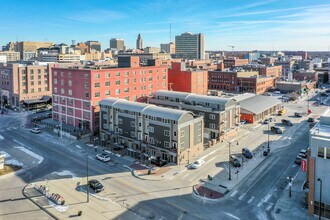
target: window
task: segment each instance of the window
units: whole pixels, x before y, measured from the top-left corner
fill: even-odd
[[[61,75],[62,78],[64,75],[64,73],[63,72],[60,73]]]
[[[174,137],[178,136],[177,135],[177,132],[175,130],[173,133]]]
[[[65,94],[65,92],[64,88],[61,88],[61,94]]]
[[[165,141],[164,142],[164,146],[165,148],[169,148],[169,142]]]
[[[38,88],[38,92],[41,92],[41,88]]]
[[[85,108],[89,108],[90,104],[89,102],[84,102],[84,106]]]
[[[151,85],[150,83],[148,86],[149,89],[152,89],[153,87],[152,83]]]
[[[124,76],[128,76],[129,74],[129,72],[125,72],[124,75]]]
[[[95,74],[94,77],[96,79],[100,78],[100,74]]]
[[[184,138],[185,132],[185,131],[181,131],[180,134],[181,139],[183,136]]]
[[[54,71],[54,76],[57,76],[57,71]]]
[[[204,113],[200,112],[199,111],[199,115],[204,117],[206,115]]]
[[[105,95],[110,95],[110,90],[105,90]]]
[[[30,74],[33,74],[35,72],[32,70],[30,70]]]
[[[134,131],[131,131],[131,137],[133,138],[137,137],[136,136]]]
[[[41,85],[41,81],[38,81],[38,85]]]
[[[72,84],[72,80],[68,80],[68,86],[70,86],[71,88]]]
[[[124,93],[128,93],[129,92],[129,88],[125,88],[124,91]]]
[[[185,147],[185,142],[181,142],[181,149]]]
[[[325,154],[325,148],[323,147],[318,147],[318,157],[324,158]]]
[[[110,78],[110,73],[106,73],[105,76],[105,78]]]
[[[96,92],[95,95],[95,97],[100,97],[100,92]]]
[[[120,128],[118,128],[118,133],[121,134],[123,133],[123,130]]]
[[[89,98],[89,93],[87,92],[86,91],[84,97],[87,98]]]
[[[164,135],[166,136],[170,136],[170,134],[169,130],[164,130]]]
[[[106,81],[108,82],[105,82],[105,86],[110,86],[110,81]]]
[[[120,85],[120,80],[116,80],[115,85]]]
[[[73,99],[68,99],[68,104],[72,105],[73,103]]]
[[[71,78],[72,77],[72,73],[70,72],[68,72],[68,77]]]
[[[154,133],[154,127],[149,126],[148,128],[150,133]]]
[[[41,79],[41,77],[42,76],[38,75],[38,79]]]
[[[72,117],[68,117],[68,120],[69,124],[72,124]]]
[[[115,75],[116,76],[120,76],[120,72],[116,72]]]
[[[118,124],[122,124],[123,122],[122,118],[118,118]]]
[[[39,73],[37,74],[41,74],[41,70],[39,68],[37,72]]]
[[[57,93],[58,92],[57,87],[54,87],[54,93]]]
[[[149,81],[152,81],[153,79],[153,77],[151,75],[149,78]]]
[[[84,75],[84,79],[89,79],[89,74],[85,73]]]
[[[84,83],[84,88],[87,89],[89,88],[89,83],[87,82]]]
[[[57,84],[57,80],[58,79],[54,78],[54,84]]]
[[[116,92],[116,95],[120,94],[120,89],[116,89],[115,94]]]
[[[131,127],[135,127],[135,122],[133,121],[130,122]]]
[[[164,87],[166,87],[166,82],[163,82],[162,85]]]
[[[136,78],[135,79],[134,77],[133,82],[136,83]]]
[[[330,159],[330,148],[328,147],[324,149],[326,149],[326,159]]]
[[[99,86],[100,88],[100,83],[98,82],[97,81],[94,85],[94,87],[98,88]]]
[[[150,144],[154,144],[154,138],[150,137],[149,140]]]
[[[129,83],[129,79],[125,79],[124,82],[125,86],[126,85]]]
[[[72,114],[73,113],[73,109],[71,108],[67,108],[68,114]]]
[[[68,95],[72,95],[72,90],[70,88],[68,91]]]
[[[26,86],[26,82],[23,82],[22,85],[25,86]]]
[[[162,79],[166,79],[166,75],[165,74],[162,78]]]
[[[215,129],[215,124],[211,123],[209,124],[211,129]]]
[[[210,119],[214,120],[215,119],[215,115],[214,114],[210,114],[209,117]]]
[[[151,70],[149,70],[148,73],[153,73],[153,71]]]

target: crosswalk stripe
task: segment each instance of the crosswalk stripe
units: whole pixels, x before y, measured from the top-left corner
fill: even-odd
[[[270,203],[267,207],[266,210],[268,211],[272,208],[273,204],[274,203]]]
[[[245,197],[246,193],[244,193],[237,199],[240,200],[241,200]]]
[[[230,196],[230,197],[234,197],[238,192],[236,189]]]
[[[259,207],[263,204],[263,200],[261,200],[257,205],[257,207]]]
[[[249,204],[253,201],[255,197],[253,196],[248,200],[247,204],[248,202]]]

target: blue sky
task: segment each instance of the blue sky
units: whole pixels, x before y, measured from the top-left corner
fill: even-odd
[[[95,0],[91,1],[77,0],[0,0],[1,11],[0,16],[0,46],[10,41],[21,41],[25,40],[36,41],[51,41],[57,43],[63,42],[69,44],[73,38],[77,42],[92,40],[98,40],[102,42],[102,49],[108,48],[110,38],[123,38],[127,47],[131,48],[135,47],[135,40],[140,31],[144,41],[144,46],[157,46],[161,43],[166,43],[170,41],[169,27],[171,22],[172,30],[172,40],[178,35],[184,32],[205,33],[205,46],[207,50],[231,50],[227,45],[235,45],[235,50],[328,50],[330,46],[330,0],[203,0],[155,0],[151,1],[137,0]]]

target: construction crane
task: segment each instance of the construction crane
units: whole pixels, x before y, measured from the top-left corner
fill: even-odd
[[[227,45],[227,46],[232,48],[232,51],[234,51],[235,46],[231,45]]]

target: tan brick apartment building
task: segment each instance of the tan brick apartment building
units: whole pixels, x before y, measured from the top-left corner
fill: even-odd
[[[4,100],[4,102],[19,107],[22,101],[27,100],[35,99],[39,99],[45,96],[51,96],[52,92],[52,84],[51,69],[55,64],[42,65],[34,64],[13,64],[0,64],[0,87],[2,91],[2,97]]]
[[[224,68],[231,68],[236,66],[240,66],[248,64],[248,59],[240,59],[235,57],[233,58],[227,58],[223,60]]]

